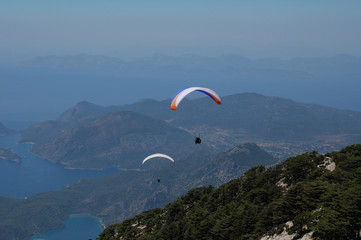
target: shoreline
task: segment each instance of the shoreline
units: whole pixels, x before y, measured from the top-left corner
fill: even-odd
[[[8,161],[13,162],[17,164],[21,164],[22,162],[22,158],[18,155],[11,150],[13,149],[7,148],[7,149],[0,147],[0,159],[2,159]]]

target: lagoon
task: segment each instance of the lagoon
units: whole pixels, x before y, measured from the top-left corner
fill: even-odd
[[[73,215],[68,219],[63,222],[65,228],[52,230],[46,233],[34,235],[30,240],[78,240],[82,239],[86,240],[91,239],[96,239],[98,235],[102,232],[103,228],[99,220],[91,216],[85,215]]]
[[[32,195],[44,192],[56,190],[66,187],[66,185],[84,178],[91,178],[104,176],[121,170],[114,168],[103,170],[75,170],[65,169],[62,165],[53,163],[47,160],[41,158],[31,153],[30,150],[32,145],[28,144],[16,144],[20,139],[20,134],[10,134],[12,135],[0,136],[0,147],[5,148],[9,148],[23,159],[21,164],[1,159],[0,160],[0,196],[22,199]],[[40,239],[45,240],[63,240],[96,239],[103,229],[99,220],[91,216],[85,215],[74,215],[63,222],[65,227],[61,229],[52,230],[46,233],[35,235],[30,240]]]
[[[60,164],[53,163],[37,156],[30,152],[31,146],[30,144],[16,144],[20,139],[20,134],[10,134],[12,135],[0,136],[0,147],[5,148],[10,148],[11,150],[22,158],[22,163],[18,164],[6,160],[0,159],[0,196],[16,198],[25,198],[31,195],[53,190],[58,190],[65,187],[66,185],[84,178],[91,178],[104,176],[121,170],[114,168],[103,170],[94,170],[66,169]]]

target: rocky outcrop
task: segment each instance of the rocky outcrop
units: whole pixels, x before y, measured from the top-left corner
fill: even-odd
[[[336,164],[333,159],[329,157],[325,157],[324,161],[323,163],[318,165],[317,167],[324,167],[328,170],[330,171],[334,171],[336,167]]]

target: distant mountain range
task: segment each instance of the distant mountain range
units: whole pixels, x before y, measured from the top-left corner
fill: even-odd
[[[186,156],[182,159],[176,159],[175,163],[168,163],[156,169],[145,171],[138,171],[130,170],[100,178],[84,179],[69,185],[61,190],[48,192],[35,195],[23,200],[0,197],[1,214],[0,219],[0,239],[15,240],[30,238],[33,234],[45,232],[62,226],[62,221],[66,219],[72,214],[88,214],[100,218],[104,224],[108,225],[121,221],[142,211],[160,207],[182,195],[192,188],[211,184],[217,186],[241,175],[252,166],[260,164],[270,165],[275,163],[275,159],[270,155],[252,143],[236,146],[224,152],[211,152],[205,149],[200,149]]]
[[[43,56],[31,59],[10,67],[0,67],[0,78],[8,90],[1,95],[8,101],[0,113],[0,121],[22,119],[36,121],[47,119],[54,119],[63,111],[78,102],[86,100],[101,105],[132,103],[139,99],[148,98],[155,99],[159,101],[170,98],[181,89],[190,86],[203,86],[213,88],[221,97],[244,92],[255,92],[270,96],[276,96],[293,99],[297,101],[360,111],[361,95],[357,92],[361,87],[360,79],[361,75],[361,57],[342,54],[330,57],[318,58],[297,58],[284,60],[271,58],[265,59],[251,59],[236,55],[225,55],[217,57],[208,57],[193,55],[169,56],[158,54],[135,60],[127,61],[112,57],[80,54],[65,56]],[[28,103],[26,107],[19,99],[27,99]]]
[[[60,69],[89,69],[120,70],[124,71],[138,69],[146,70],[155,69],[172,70],[197,73],[202,73],[203,71],[218,72],[229,75],[237,75],[264,74],[281,76],[289,76],[309,77],[313,74],[319,72],[330,74],[345,72],[361,75],[361,57],[354,56],[345,54],[341,54],[326,58],[297,58],[286,60],[272,58],[258,59],[254,60],[233,54],[218,56],[220,57],[209,57],[194,55],[168,56],[160,53],[132,61],[126,61],[113,57],[88,55],[84,54],[63,56],[44,56],[38,57],[21,62],[16,66],[27,67],[47,68]],[[263,68],[263,71],[257,71]]]
[[[115,68],[120,69],[126,66],[127,64],[126,62],[119,59],[105,56],[95,56],[83,54],[71,56],[61,56],[63,57],[55,56],[41,56],[21,62],[18,66],[27,67],[47,68],[60,69],[110,69]]]
[[[56,121],[48,121],[36,124],[21,133],[22,137],[20,142],[30,142],[35,143],[31,151],[40,156],[55,162],[59,162],[69,167],[86,168],[104,168],[115,166],[122,168],[134,168],[146,156],[156,151],[161,151],[178,157],[194,151],[195,147],[204,147],[214,151],[223,151],[235,145],[246,142],[255,142],[271,153],[278,159],[284,159],[290,156],[307,151],[317,150],[321,152],[325,152],[339,149],[349,144],[361,142],[361,113],[302,103],[298,103],[288,99],[269,97],[252,93],[246,93],[222,97],[223,104],[219,106],[213,103],[208,97],[190,100],[186,98],[175,112],[169,109],[169,101],[142,100],[130,105],[103,107],[86,102],[82,102],[61,114]],[[199,146],[194,146],[194,136],[200,134],[204,142]]]

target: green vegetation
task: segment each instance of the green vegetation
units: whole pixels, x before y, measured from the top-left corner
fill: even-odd
[[[101,219],[104,224],[108,225],[121,221],[145,210],[162,207],[184,194],[190,189],[210,184],[218,186],[243,174],[251,165],[252,161],[267,164],[274,163],[274,158],[253,144],[243,144],[235,147],[227,152],[219,153],[212,153],[201,148],[184,158],[177,158],[174,163],[164,160],[166,164],[148,171],[126,171],[99,178],[81,180],[71,184],[63,189],[34,195],[22,200],[14,199],[0,199],[0,239],[13,240],[26,239],[37,233],[43,233],[55,228],[61,227],[63,221],[73,214],[88,214]],[[158,177],[161,181],[157,182]]]
[[[289,159],[275,167],[266,169],[262,166],[255,167],[247,171],[244,176],[233,180],[215,189],[211,186],[192,189],[185,195],[179,198],[162,209],[154,209],[130,218],[119,224],[114,224],[107,227],[99,237],[98,240],[132,239],[243,239],[257,239],[266,234],[273,234],[282,232],[287,222],[292,221],[293,226],[286,228],[289,234],[295,234],[296,238],[300,238],[306,233],[311,233],[315,239],[361,239],[360,233],[361,225],[361,145],[352,145],[340,151],[322,155],[315,152],[306,153]]]

